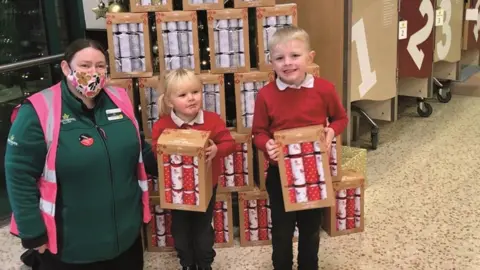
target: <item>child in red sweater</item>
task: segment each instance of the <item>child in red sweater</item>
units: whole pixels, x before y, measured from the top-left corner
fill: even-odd
[[[310,49],[309,36],[304,30],[297,27],[289,27],[278,30],[273,36],[269,44],[271,62],[277,77],[275,81],[270,83],[260,90],[256,98],[252,128],[255,146],[262,151],[269,160],[270,164],[267,174],[266,184],[271,206],[272,227],[273,265],[275,270],[291,270],[293,265],[292,239],[296,223],[299,229],[298,256],[298,270],[318,270],[318,256],[320,236],[321,209],[316,209],[293,212],[285,212],[282,194],[279,171],[277,163],[281,149],[272,138],[275,131],[293,128],[315,125],[322,125],[327,126],[326,121],[327,117],[332,118],[329,126],[325,128],[327,149],[330,149],[333,138],[343,132],[348,122],[346,113],[337,95],[334,85],[327,81],[320,78],[315,78],[306,72],[308,65],[312,63],[315,53]]]
[[[159,108],[160,118],[152,127],[152,149],[156,150],[157,141],[161,134],[166,128],[177,129],[192,129],[210,131],[210,145],[206,150],[207,160],[212,166],[212,178],[214,189],[206,213],[176,210],[172,211],[172,235],[174,239],[175,247],[183,270],[210,269],[216,254],[213,249],[214,241],[214,231],[211,224],[212,220],[218,179],[221,173],[221,163],[224,158],[235,151],[235,142],[222,119],[215,113],[202,110],[202,84],[193,72],[183,69],[176,69],[165,75],[164,94],[161,95],[157,104]]]

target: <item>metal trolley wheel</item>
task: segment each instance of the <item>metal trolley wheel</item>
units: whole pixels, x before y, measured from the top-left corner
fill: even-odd
[[[434,77],[434,82],[433,86],[434,88],[434,92],[436,95],[438,101],[442,103],[448,103],[452,98],[451,90],[450,89],[451,81],[441,81],[435,78]]]
[[[428,117],[433,113],[433,109],[431,105],[429,103],[425,102],[425,99],[418,99],[417,104],[417,112],[419,116],[424,117]]]

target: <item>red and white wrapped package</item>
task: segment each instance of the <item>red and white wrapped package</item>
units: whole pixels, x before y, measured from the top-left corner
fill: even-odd
[[[324,173],[329,171],[329,161],[327,155],[327,149],[325,149],[325,136],[323,126],[312,126],[308,127],[277,131],[274,135],[275,141],[280,144],[283,150],[280,154],[279,161],[279,165],[285,208],[286,211],[295,211],[307,209],[327,207],[334,205],[335,201],[330,173]]]
[[[173,250],[173,238],[171,235],[171,227],[172,223],[171,214],[170,210],[166,210],[161,208],[159,204],[159,200],[157,196],[157,199],[151,198],[151,205],[152,221],[148,225],[148,233],[151,233],[150,242],[147,248],[149,251],[156,252],[169,251]]]
[[[215,243],[216,247],[230,247],[234,245],[233,238],[233,231],[230,227],[232,223],[231,220],[232,216],[231,200],[231,194],[217,194],[216,201],[214,208],[212,223],[215,233]]]
[[[222,163],[221,170],[223,173],[219,178],[219,193],[236,192],[252,190],[253,188],[253,182],[249,179],[253,179],[252,172],[249,168],[250,160],[252,160],[252,154],[251,137],[247,134],[239,134],[235,132],[230,133],[236,142],[236,147],[235,152],[228,156],[223,158],[224,162]]]
[[[337,236],[364,231],[364,197],[364,177],[362,173],[355,172],[346,170],[342,172],[342,180],[338,182],[334,182],[333,185],[336,195],[336,203],[335,207],[327,208],[322,219],[322,228],[331,236]]]
[[[165,209],[205,212],[211,199],[213,189],[211,178],[211,165],[206,160],[205,150],[209,145],[210,132],[187,129],[165,129],[157,141],[157,155],[159,174],[163,176],[159,178],[159,189],[160,205]]]

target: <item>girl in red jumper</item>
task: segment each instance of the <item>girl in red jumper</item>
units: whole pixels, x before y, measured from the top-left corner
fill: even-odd
[[[259,91],[256,99],[252,129],[255,146],[265,153],[270,162],[267,174],[266,185],[271,205],[272,228],[273,264],[275,270],[291,270],[293,265],[292,239],[296,223],[299,229],[298,256],[298,270],[318,270],[319,235],[321,216],[321,209],[315,209],[292,212],[285,212],[277,160],[281,149],[272,138],[275,131],[293,128],[315,125],[327,126],[326,119],[331,118],[330,126],[325,128],[327,149],[330,149],[333,138],[344,130],[348,122],[346,113],[337,95],[334,85],[327,81],[307,74],[307,66],[312,63],[315,53],[310,49],[309,36],[304,30],[297,27],[290,27],[277,30],[269,42],[271,61],[274,70],[278,77]]]
[[[170,72],[166,75],[163,86],[164,92],[156,103],[159,108],[160,118],[152,127],[152,149],[156,150],[157,141],[161,134],[166,128],[175,129],[192,129],[210,131],[210,146],[206,149],[207,161],[211,162],[214,191],[206,212],[197,212],[176,210],[172,211],[172,234],[182,269],[186,270],[199,269],[210,269],[216,254],[213,249],[214,241],[214,231],[212,226],[213,208],[215,201],[218,177],[221,173],[221,163],[224,158],[235,151],[235,142],[222,119],[215,113],[202,110],[202,84],[193,72],[185,69],[178,69]]]

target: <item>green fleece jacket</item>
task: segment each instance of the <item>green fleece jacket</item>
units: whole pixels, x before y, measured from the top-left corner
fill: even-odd
[[[126,115],[122,117],[111,117],[109,112],[117,107],[103,91],[97,96],[95,109],[89,110],[71,93],[63,81],[62,86],[62,116],[56,162],[58,189],[55,213],[59,251],[57,255],[63,261],[69,263],[86,263],[111,259],[116,257],[129,248],[139,236],[142,220],[141,190],[137,180],[137,166],[140,146],[142,142],[143,155],[147,173],[157,175],[156,163],[150,145],[145,142],[143,136],[139,143],[134,125]],[[9,133],[5,158],[6,181],[9,198],[20,233],[20,237],[25,248],[35,248],[47,242],[46,229],[39,208],[39,192],[36,183],[43,170],[47,152],[46,145],[38,117],[32,105],[26,101],[21,107]]]

